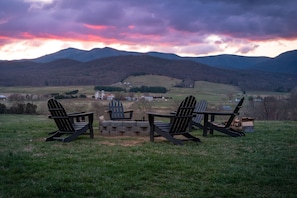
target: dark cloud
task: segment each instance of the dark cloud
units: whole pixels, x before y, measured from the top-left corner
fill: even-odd
[[[219,34],[225,34],[240,38],[265,39],[269,39],[273,37],[281,37],[285,38],[294,37],[296,38],[297,34],[297,13],[296,9],[297,5],[297,1],[230,1],[196,1],[192,5],[179,3],[178,7],[172,4],[169,8],[168,17],[172,26],[179,30],[197,32]]]
[[[148,35],[157,35],[161,37],[170,37],[170,31],[177,31],[194,34],[201,36],[210,34],[227,35],[231,37],[255,40],[263,40],[277,38],[281,38],[290,39],[297,38],[297,0],[284,0],[280,1],[268,0],[171,0],[102,0],[56,0],[49,4],[43,4],[31,1],[13,0],[6,1],[0,1],[0,36],[21,37],[20,33],[25,32],[35,35],[43,35],[50,34],[61,36],[73,33],[84,35],[85,34],[93,34],[103,37],[114,37],[118,39],[123,38],[129,39],[129,34]],[[97,26],[104,26],[113,27],[113,29],[97,30],[86,28],[85,24]]]
[[[238,50],[236,53],[245,54],[250,53],[248,52],[254,51],[257,47],[258,49],[259,45],[248,45],[250,46],[245,46],[239,49]]]

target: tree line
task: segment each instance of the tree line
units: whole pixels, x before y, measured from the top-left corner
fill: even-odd
[[[259,120],[297,120],[297,90],[295,87],[295,89],[291,91],[289,97],[281,97],[269,96],[265,97],[259,101],[255,100],[252,97],[248,98],[248,103],[245,110],[247,115],[251,116],[256,119]]]
[[[51,96],[56,99],[67,99],[80,98],[84,98],[88,97],[84,94],[77,95],[79,91],[80,90],[72,90],[74,91],[65,92],[65,96],[64,94],[56,93],[52,93]]]
[[[8,100],[12,102],[12,106],[8,107],[5,104],[1,103],[0,104],[0,114],[37,114],[36,109],[37,111],[37,105],[34,104],[29,102],[27,103],[23,102],[25,101],[25,97],[19,94],[13,94],[8,97]]]
[[[129,89],[128,92],[136,93],[140,92],[141,93],[166,93],[168,91],[165,87],[159,86],[142,86],[140,87],[134,87]],[[121,87],[109,86],[95,86],[94,89],[96,91],[100,91],[102,90],[110,92],[127,92],[127,90]]]

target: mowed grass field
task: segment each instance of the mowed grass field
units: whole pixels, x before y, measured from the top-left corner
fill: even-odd
[[[95,139],[91,139],[87,136],[81,136],[71,143],[64,143],[56,141],[46,142],[47,133],[56,129],[54,122],[43,115],[0,115],[0,197],[296,197],[297,191],[297,122],[255,121],[255,132],[247,133],[245,137],[233,138],[217,132],[204,138],[200,129],[192,132],[201,139],[202,143],[187,142],[182,146],[175,146],[162,138],[157,139],[154,143],[149,142],[149,137],[115,136],[102,136],[95,125]]]
[[[201,139],[201,143],[187,142],[182,146],[175,146],[161,137],[153,143],[149,142],[149,137],[125,136],[102,136],[98,129],[98,115],[105,111],[108,101],[97,101],[90,97],[86,99],[70,99],[60,101],[69,112],[78,111],[91,111],[95,112],[94,124],[95,136],[92,140],[87,136],[81,136],[73,142],[65,143],[56,141],[50,142],[44,142],[49,132],[56,130],[55,123],[47,117],[46,99],[32,102],[38,105],[39,115],[12,115],[4,114],[0,115],[0,197],[171,197],[296,197],[297,191],[297,122],[277,121],[255,121],[255,132],[247,133],[245,137],[233,138],[217,132],[204,138],[201,130],[196,130],[192,133]],[[177,79],[168,78],[157,76],[146,76],[129,78],[125,80],[136,86],[166,86],[170,91],[165,95],[173,98],[169,101],[156,101],[150,104],[149,110],[160,111],[173,110],[186,95],[194,95],[198,100],[205,99],[213,106],[221,104],[236,105],[229,101],[230,94],[234,98],[242,96],[240,89],[232,86],[199,81],[195,83],[195,88],[176,88],[171,86],[181,82]],[[80,94],[95,95],[94,86],[76,86],[72,87],[0,87],[0,94],[6,93],[39,94],[62,93],[78,89]],[[142,109],[131,102],[124,102],[125,107],[132,107],[136,112]],[[247,93],[246,98],[250,95],[277,95],[277,93],[255,93]]]

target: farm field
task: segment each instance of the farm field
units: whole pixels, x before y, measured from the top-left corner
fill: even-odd
[[[199,100],[204,99],[208,101],[210,105],[221,105],[228,104],[229,106],[230,100],[243,96],[243,93],[238,87],[234,86],[216,83],[207,82],[203,81],[196,81],[194,88],[182,88],[174,87],[176,84],[181,82],[181,80],[167,77],[166,76],[150,75],[144,76],[137,76],[129,77],[122,82],[128,82],[132,86],[137,87],[145,85],[146,86],[165,86],[169,91],[165,94],[152,94],[155,95],[160,95],[173,98],[170,102],[159,102],[153,105],[159,108],[175,105],[185,97],[188,95],[194,95],[198,101]],[[38,112],[42,114],[47,111],[43,109],[45,105],[43,100],[46,101],[49,96],[54,93],[58,93],[62,94],[69,91],[78,90],[79,94],[83,94],[87,96],[87,100],[79,99],[80,103],[93,103],[94,99],[92,98],[95,94],[94,86],[71,86],[51,87],[47,86],[43,87],[0,87],[0,94],[8,96],[12,94],[34,95],[43,96],[48,96],[40,100],[32,101],[37,104],[41,104],[42,109]],[[289,93],[263,92],[248,92],[244,94],[246,97],[253,96],[281,96],[286,97]],[[122,83],[117,83],[113,86],[128,87]],[[130,107],[131,103],[127,102],[127,106]],[[141,96],[138,92],[135,96]],[[101,101],[103,105],[107,104],[103,101]],[[236,104],[231,104],[232,106]]]
[[[0,115],[0,197],[155,197],[295,197],[296,193],[297,161],[297,122],[273,121],[255,121],[255,132],[247,133],[245,137],[234,138],[218,133],[203,138],[201,130],[193,131],[195,135],[201,139],[202,143],[187,142],[182,146],[175,146],[161,138],[151,144],[148,137],[116,136],[102,136],[98,129],[98,122],[94,122],[95,136],[93,140],[86,136],[81,136],[73,142],[65,143],[56,141],[46,142],[47,133],[56,129],[55,123],[44,115]]]
[[[150,95],[171,97],[172,99],[164,101],[162,100],[152,102],[148,104],[142,104],[138,102],[123,101],[125,108],[134,110],[136,119],[144,116],[145,112],[150,111],[157,111],[161,112],[168,111],[173,111],[178,106],[180,101],[184,99],[188,95],[194,95],[197,100],[205,99],[209,102],[209,106],[216,105],[227,104],[232,106],[237,104],[235,102],[230,104],[228,97],[233,96],[234,99],[237,95],[241,96],[240,90],[236,87],[232,86],[200,81],[195,83],[195,88],[178,88],[173,86],[180,82],[181,80],[163,76],[152,75],[140,76],[129,77],[123,81],[128,83],[135,87],[144,85],[147,86],[165,86],[169,91],[165,94],[150,94]],[[25,102],[32,102],[38,106],[36,113],[46,115],[48,112],[46,102],[52,93],[58,93],[62,94],[74,90],[79,90],[79,94],[83,94],[87,96],[87,98],[82,98],[61,100],[61,102],[69,112],[83,111],[91,111],[95,113],[97,117],[101,115],[107,116],[106,111],[109,101],[96,100],[93,98],[95,94],[94,86],[67,86],[65,87],[0,87],[0,94],[8,96],[12,94],[34,95],[41,96],[38,100],[29,100]],[[13,105],[8,101],[1,101],[8,106]],[[125,87],[126,85],[119,83],[113,85]],[[140,97],[141,93],[136,93],[135,96]]]
[[[235,98],[238,94],[242,94],[242,92],[239,88],[235,86],[217,83],[208,82],[204,81],[196,81],[194,88],[178,88],[173,86],[182,81],[180,79],[170,78],[165,76],[151,75],[146,75],[144,76],[134,76],[126,78],[123,82],[127,82],[131,85],[135,87],[142,86],[162,86],[168,88],[168,93],[165,95],[176,97],[191,94],[195,95],[199,99],[201,98],[216,102],[222,99],[227,99],[231,93]],[[62,93],[74,90],[79,90],[79,93],[88,95],[89,96],[94,96],[95,92],[94,88],[96,85],[92,86],[61,86],[53,87],[49,86],[37,87],[6,87],[0,86],[0,94],[10,94],[14,93],[21,94],[41,94]],[[246,95],[285,95],[284,93],[270,92],[264,92],[254,91],[252,92],[247,92]],[[121,83],[115,83],[114,86],[126,87]]]

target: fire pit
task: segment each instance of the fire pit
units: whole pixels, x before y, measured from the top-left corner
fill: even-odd
[[[116,136],[120,135],[135,136],[149,136],[149,131],[150,129],[148,121],[119,121],[107,120],[100,123],[99,124],[99,131],[100,131],[102,135],[112,135]]]

